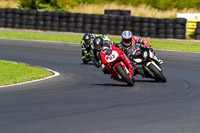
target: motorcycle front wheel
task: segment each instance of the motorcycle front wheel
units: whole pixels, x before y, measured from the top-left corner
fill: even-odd
[[[133,83],[132,79],[130,79],[128,75],[125,71],[121,65],[117,65],[119,66],[116,66],[116,68],[119,73],[126,82],[128,85],[129,86],[133,86],[134,85],[134,81]]]
[[[148,67],[154,75],[155,76],[155,80],[158,81],[166,82],[167,80],[164,75],[163,75],[161,71],[160,71],[152,64],[151,63]]]

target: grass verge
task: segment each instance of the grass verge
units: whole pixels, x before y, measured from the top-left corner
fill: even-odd
[[[0,31],[0,38],[9,39],[16,39],[33,40],[37,40],[50,41],[65,42],[76,43],[80,43],[82,38],[82,35],[75,35],[57,34],[44,33],[32,32],[22,32],[4,31]],[[177,51],[196,52],[200,52],[200,43],[190,43],[184,42],[170,41],[172,40],[167,41],[157,40],[153,40],[149,39],[150,44],[151,44],[154,49],[173,50]],[[121,38],[119,37],[111,37],[111,40],[115,42],[120,42]]]
[[[154,49],[165,50],[183,51],[188,52],[200,52],[200,43],[193,43],[181,42],[173,41],[169,40],[169,41],[158,40],[154,40],[148,39],[149,42]],[[120,42],[120,39],[122,38],[110,38],[115,42]]]
[[[39,79],[41,79],[52,75],[52,73],[48,71],[41,68],[34,67],[25,65],[25,64],[9,62],[0,60],[0,73],[1,71],[0,78],[0,86],[7,85],[15,84],[25,82],[34,80]]]

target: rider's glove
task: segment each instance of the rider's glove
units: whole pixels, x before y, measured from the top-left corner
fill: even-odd
[[[154,48],[149,47],[151,48],[149,48],[151,52],[155,51],[152,49]]]
[[[119,48],[120,44],[121,43],[117,43],[113,42],[113,44],[114,46]]]
[[[151,52],[155,55],[155,52],[151,46],[150,48],[149,48]]]
[[[141,42],[144,46],[148,48],[151,47],[151,46],[148,41],[149,40],[142,40],[142,42]]]

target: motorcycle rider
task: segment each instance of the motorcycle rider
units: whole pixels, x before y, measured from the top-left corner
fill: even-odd
[[[84,64],[85,62],[85,64],[89,62],[91,59],[91,53],[90,53],[93,48],[92,49],[93,40],[95,37],[100,36],[105,36],[101,34],[95,34],[85,33],[83,36],[81,43],[82,55],[82,60]]]
[[[98,36],[94,38],[93,43],[94,48],[93,51],[93,55],[94,55],[93,59],[94,65],[98,68],[101,66],[102,62],[101,61],[100,52],[103,45],[103,38],[100,36]]]
[[[98,36],[96,37],[95,37],[93,41],[94,49],[94,56],[93,60],[94,64],[97,68],[101,67],[101,68],[104,73],[105,74],[109,74],[109,72],[106,68],[104,64],[102,64],[100,53],[100,52],[102,49],[102,47],[108,43],[109,43],[110,46],[110,38],[109,40],[108,36],[104,36],[104,39],[102,36]]]
[[[81,43],[82,53],[82,60],[84,64],[85,62],[85,64],[91,60],[90,55],[91,46],[92,42],[92,37],[89,33],[85,33],[83,36]]]
[[[139,38],[135,36],[133,36],[132,32],[128,30],[124,30],[126,31],[123,31],[122,36],[122,41],[120,43],[116,43],[115,46],[119,47],[120,49],[124,51],[127,56],[127,53],[129,49],[130,49],[137,43],[143,44],[145,47],[150,48],[151,48],[151,46],[148,42],[148,40],[146,40]]]

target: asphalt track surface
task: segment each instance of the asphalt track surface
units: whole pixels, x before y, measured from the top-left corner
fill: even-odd
[[[81,64],[80,51],[80,46],[73,44],[50,42],[30,41],[10,40],[0,39],[0,59],[27,63],[52,69],[58,71],[61,75],[57,77],[43,81],[17,86],[2,88],[0,90],[0,133],[200,133],[200,127],[200,54],[194,53],[162,51],[156,50],[157,56],[164,60],[163,67],[164,73],[168,81],[165,83],[158,83],[151,79],[144,79],[139,76],[135,76],[136,84],[132,87],[127,87],[126,84],[111,80],[109,75],[105,75],[91,63],[87,65]]]

